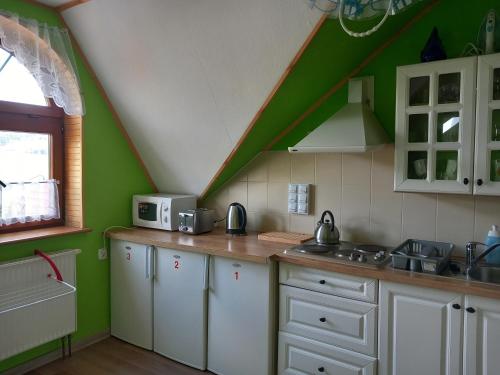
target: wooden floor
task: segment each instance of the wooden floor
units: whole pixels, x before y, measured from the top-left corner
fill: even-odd
[[[109,338],[77,352],[73,353],[72,357],[64,360],[58,360],[28,373],[32,375],[96,375],[113,374],[126,375],[131,374],[192,375],[209,375],[212,373],[199,371],[170,360],[162,356],[146,350],[133,346],[115,338]]]

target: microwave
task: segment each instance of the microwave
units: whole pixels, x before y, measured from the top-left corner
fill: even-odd
[[[196,196],[192,195],[161,194],[133,195],[132,209],[133,225],[142,227],[174,231],[178,230],[179,222],[179,212],[194,209],[196,208]]]

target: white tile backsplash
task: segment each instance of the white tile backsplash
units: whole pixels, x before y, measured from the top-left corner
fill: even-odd
[[[341,231],[341,239],[395,246],[408,238],[434,240],[454,243],[458,253],[462,253],[464,243],[469,240],[483,241],[491,224],[500,224],[500,197],[487,197],[463,195],[439,194],[393,193],[394,146],[390,145],[373,153],[349,154],[326,153],[322,154],[290,154],[284,151],[274,151],[261,154],[204,204],[217,210],[218,215],[225,215],[228,203],[239,201],[247,208],[249,229],[261,231],[291,231],[312,233],[323,210],[331,210]],[[287,204],[288,184],[290,183],[311,183],[311,206],[310,215],[287,214]]]
[[[291,182],[300,184],[313,183],[315,182],[315,154],[291,154]]]
[[[436,223],[437,201],[437,194],[403,193],[402,218],[402,236],[404,239],[409,238],[427,240],[436,240]]]

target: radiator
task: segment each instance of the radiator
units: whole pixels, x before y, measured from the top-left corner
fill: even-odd
[[[19,259],[0,263],[0,361],[14,355],[48,342],[68,335],[76,331],[76,256],[81,250],[74,249],[50,253],[50,256],[60,271],[63,281],[58,281],[55,277],[53,270],[47,261],[37,256]]]

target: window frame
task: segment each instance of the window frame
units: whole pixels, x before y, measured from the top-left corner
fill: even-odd
[[[51,164],[50,168],[51,174],[51,178],[59,181],[58,186],[58,191],[60,211],[60,219],[45,220],[25,223],[18,223],[0,226],[0,234],[42,228],[64,225],[65,220],[64,173],[64,113],[63,109],[56,106],[52,99],[48,99],[48,106],[40,106],[28,104],[0,101],[0,130],[5,131],[15,131],[33,133],[44,133],[51,134]]]

